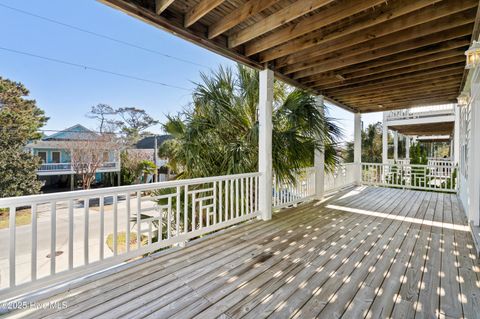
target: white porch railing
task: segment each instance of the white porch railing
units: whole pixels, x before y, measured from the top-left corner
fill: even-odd
[[[338,189],[353,185],[355,182],[355,170],[356,164],[352,163],[346,163],[338,165],[334,171],[334,172],[329,174],[327,173],[325,174],[324,187],[324,191],[327,192],[338,190]]]
[[[457,192],[457,180],[455,168],[452,162],[448,163],[445,162],[440,165],[412,165],[390,164],[362,163],[362,183],[368,185],[372,185],[413,189],[452,192]]]
[[[439,105],[419,107],[389,111],[386,114],[386,120],[391,121],[395,120],[414,119],[418,118],[439,116],[452,115],[455,113],[453,104],[448,104],[444,105]]]
[[[41,173],[55,172],[74,173],[71,163],[44,163],[39,167],[38,172]],[[121,168],[120,167],[120,163],[118,162],[106,162],[101,165],[101,167],[97,170],[100,172],[104,171],[108,171]]]
[[[85,274],[100,270],[134,257],[183,242],[255,217],[259,214],[258,209],[259,173],[214,177],[174,181],[72,192],[6,198],[0,199],[0,209],[9,213],[9,228],[0,230],[0,294],[27,289],[42,287],[51,282],[70,279]],[[23,226],[16,225],[16,214],[31,214],[31,223]]]
[[[304,201],[314,197],[315,193],[315,169],[312,167],[303,169],[296,174],[295,182],[289,182],[287,183],[274,180],[272,199],[272,204],[274,208],[280,208]]]

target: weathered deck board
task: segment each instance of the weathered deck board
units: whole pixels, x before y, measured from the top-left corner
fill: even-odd
[[[315,202],[278,212],[270,222],[253,221],[224,232],[211,238],[73,289],[43,301],[67,301],[68,309],[50,309],[12,313],[17,317],[44,318],[191,318],[291,318],[411,318],[415,317],[480,318],[480,273],[470,233],[465,230],[466,220],[455,195],[395,189],[367,187],[336,196],[322,203]]]

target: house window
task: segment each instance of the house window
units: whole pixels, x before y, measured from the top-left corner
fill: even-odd
[[[109,154],[108,152],[104,152],[103,155],[103,162],[109,162]]]
[[[42,162],[42,163],[46,163],[47,161],[47,153],[44,151],[39,151],[37,154],[37,156],[41,158]]]
[[[60,163],[60,152],[58,151],[52,151],[52,163]]]

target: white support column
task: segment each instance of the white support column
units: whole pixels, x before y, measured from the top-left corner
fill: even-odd
[[[458,106],[455,106],[455,118],[454,127],[453,148],[453,154],[452,159],[454,163],[454,165],[458,165],[460,156],[460,111]]]
[[[361,134],[362,130],[361,117],[361,113],[355,113],[354,116],[354,161],[356,169],[355,180],[355,181],[357,185],[361,184],[361,141]]]
[[[398,132],[396,131],[394,131],[394,159],[396,163],[398,160]]]
[[[320,150],[315,149],[314,156],[315,180],[315,194],[317,199],[320,200],[323,198],[324,192],[324,182],[325,168],[324,170],[325,156],[323,146],[323,141],[321,147],[323,148]],[[323,114],[324,110],[324,100],[323,96],[316,96],[316,103],[317,107]]]
[[[406,155],[405,157],[408,161],[410,158],[410,138],[409,136],[405,136],[406,140]]]
[[[264,70],[260,71],[259,78],[259,161],[259,171],[261,174],[259,186],[259,207],[263,220],[270,220],[272,215],[272,187],[273,183],[272,170],[272,121],[273,99],[274,72],[268,69]]]
[[[386,118],[386,112],[383,112],[382,133],[382,162],[383,164],[387,164],[388,162],[388,126]]]

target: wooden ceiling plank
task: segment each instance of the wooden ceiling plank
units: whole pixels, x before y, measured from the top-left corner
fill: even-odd
[[[457,87],[460,85],[460,76],[458,76],[453,80],[448,80],[443,82],[439,82],[432,85],[426,82],[418,83],[416,87],[414,83],[407,86],[402,86],[394,87],[396,86],[390,87],[391,93],[387,92],[377,92],[380,90],[372,91],[374,90],[362,92],[361,94],[334,94],[335,98],[340,99],[347,99],[353,101],[358,101],[375,98],[380,98],[391,95],[399,95],[405,91],[410,92],[420,92],[423,90],[434,90],[438,88]]]
[[[344,93],[355,93],[367,91],[373,89],[380,89],[390,87],[392,86],[405,85],[409,83],[428,81],[433,82],[437,80],[443,80],[439,78],[445,77],[449,77],[451,76],[455,77],[463,72],[463,68],[461,69],[454,67],[448,67],[415,75],[411,75],[407,76],[402,75],[380,82],[374,82],[360,85],[356,85],[349,87],[339,89],[331,90],[319,90],[325,93],[330,95],[334,95]]]
[[[412,86],[406,89],[404,88],[396,89],[398,88],[389,89],[388,91],[379,93],[377,92],[369,92],[368,94],[362,93],[364,94],[348,95],[344,96],[340,95],[335,95],[339,98],[347,98],[352,101],[370,99],[375,99],[382,98],[388,96],[400,96],[415,93],[426,91],[430,91],[440,89],[454,87],[458,87],[459,83],[456,81],[451,82],[446,82],[433,85]]]
[[[349,27],[340,29],[336,34],[340,35],[333,38],[328,35],[317,35],[311,39],[301,38],[297,39],[278,47],[272,48],[272,52],[266,51],[260,54],[259,60],[263,62],[276,59],[275,64],[278,67],[293,63],[296,59],[306,57],[319,56],[349,46],[371,40],[442,18],[469,9],[474,8],[476,0],[460,0],[459,2],[455,1],[444,1],[439,4],[431,5],[427,7],[423,6],[420,10],[411,11],[417,7],[415,1],[404,6],[412,10],[407,10],[402,7],[397,8],[404,13],[393,19],[387,20],[353,32],[348,31],[360,23],[354,23]],[[286,58],[279,59],[282,56]]]
[[[431,62],[429,62],[397,69],[392,71],[388,71],[372,75],[365,76],[352,79],[348,79],[344,81],[335,83],[328,83],[316,82],[316,85],[318,85],[323,89],[331,89],[361,83],[372,81],[377,81],[390,78],[397,75],[413,73],[414,72],[423,71],[437,68],[441,66],[456,65],[462,68],[465,61],[465,57],[457,55],[452,57]]]
[[[333,57],[320,61],[317,63],[312,63],[313,66],[294,73],[292,77],[297,80],[306,77],[325,72],[343,68],[352,65],[377,59],[386,56],[437,43],[461,37],[469,34],[471,30],[471,24],[466,24],[450,29],[445,25],[445,29],[436,33],[409,40],[380,48],[375,50],[363,52],[358,54],[341,54],[337,58]],[[455,24],[462,22],[458,21]],[[470,20],[465,23],[471,22]],[[453,23],[448,26],[454,25]]]
[[[381,104],[392,99],[401,99],[415,97],[420,97],[426,95],[438,94],[442,94],[446,92],[453,93],[457,92],[458,88],[458,82],[456,85],[452,85],[441,87],[437,89],[418,91],[407,92],[392,94],[384,95],[375,97],[357,98],[346,98],[345,100],[352,105],[356,105],[356,103],[361,103],[365,102]]]
[[[470,42],[468,36],[461,39],[457,39],[443,42],[426,49],[424,47],[383,57],[373,61],[369,61],[346,67],[338,70],[321,73],[302,79],[302,83],[309,84],[318,81],[325,81],[333,78],[338,79],[338,75],[339,75],[345,78],[351,78],[353,74],[364,74],[371,71],[373,75],[376,70],[381,70],[383,66],[387,71],[390,68],[394,69],[398,66],[403,66],[403,62],[407,66],[426,61],[430,61],[436,57],[441,57],[444,52],[447,57],[456,50],[463,53],[467,48]]]
[[[157,14],[159,15],[169,7],[175,0],[155,0],[155,9]]]
[[[209,27],[208,38],[212,39],[227,31],[246,20],[268,8],[280,0],[250,0],[230,13],[226,15],[221,19],[216,22]]]
[[[318,9],[334,1],[332,0],[304,0],[300,1],[296,1],[291,4],[256,23],[234,34],[229,37],[229,47],[231,48],[236,47],[242,44],[279,27],[304,15],[310,12]]]
[[[430,8],[423,9],[412,13],[355,33],[312,47],[306,50],[299,50],[299,46],[291,55],[281,59],[275,60],[275,64],[276,68],[282,67],[315,58],[321,59],[327,54],[341,50],[345,51],[349,48],[355,45],[366,50],[367,45],[372,43],[381,43],[382,40],[399,42],[401,40],[396,38],[405,34],[411,34],[418,30],[424,34],[430,29],[438,28],[442,22],[449,23],[454,23],[453,19],[463,19],[466,11],[470,20],[473,15],[473,7],[472,0],[461,0],[461,3],[453,2],[445,2],[445,5],[437,10],[426,10]]]
[[[245,47],[245,54],[249,56],[268,49],[291,40],[318,29],[334,23],[340,20],[344,19],[378,5],[386,2],[386,0],[372,0],[354,1],[348,0],[339,3],[324,10],[321,14],[315,15],[307,19],[301,20],[289,26],[248,44]],[[432,2],[435,0],[430,0],[428,1]]]
[[[455,100],[457,96],[456,92],[442,95],[435,96],[437,95],[426,96],[421,98],[415,99],[411,99],[395,101],[382,104],[382,108],[378,107],[378,104],[368,103],[369,102],[356,104],[356,107],[360,108],[376,106],[378,110],[382,111],[386,108],[388,108],[401,105],[405,107],[422,106],[427,103],[432,103],[439,104],[448,103],[447,101]]]
[[[249,55],[250,53],[264,51],[259,54],[259,60],[263,62],[270,61],[314,47],[318,47],[322,44],[347,36],[353,33],[357,34],[361,30],[367,31],[372,30],[374,26],[382,24],[386,22],[418,10],[437,2],[439,0],[421,0],[417,1],[401,0],[388,5],[386,9],[370,12],[354,21],[350,25],[340,28],[326,29],[326,28],[313,31],[301,37],[293,39],[288,42],[263,50],[265,48],[255,48],[257,43],[247,44],[246,51]]]
[[[185,20],[184,25],[185,27],[189,27],[199,20],[207,14],[225,1],[226,0],[201,0],[198,4],[191,8],[185,15]]]
[[[413,91],[418,89],[429,90],[441,87],[446,87],[451,86],[460,85],[461,78],[459,73],[450,77],[447,77],[440,81],[433,83],[428,80],[423,80],[409,83],[404,85],[396,83],[396,84],[393,83],[388,86],[388,90],[391,90],[393,94],[399,93],[403,91]],[[340,99],[363,99],[370,98],[378,96],[385,96],[389,93],[381,91],[377,88],[363,91],[353,92],[344,92],[333,94],[330,96]]]

